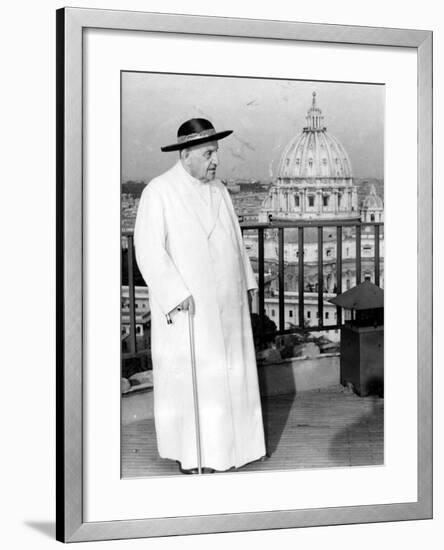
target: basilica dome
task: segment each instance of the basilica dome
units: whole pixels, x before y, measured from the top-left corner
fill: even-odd
[[[322,110],[316,106],[316,92],[313,91],[312,104],[306,115],[307,126],[303,128],[302,132],[291,140],[283,151],[278,170],[278,179],[284,180],[291,179],[347,179],[352,178],[352,170],[350,160],[347,153],[341,143],[332,135],[327,132],[323,122]]]
[[[359,219],[357,189],[353,182],[351,163],[347,153],[339,141],[326,131],[323,121],[322,111],[316,106],[316,92],[313,92],[311,105],[306,116],[306,124],[299,135],[293,138],[283,150],[277,176],[262,204],[259,221],[275,219],[293,220],[334,219]]]

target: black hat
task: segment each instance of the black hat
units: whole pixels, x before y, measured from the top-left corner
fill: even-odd
[[[232,130],[217,132],[216,131],[210,121],[200,118],[195,119],[191,119],[183,123],[180,127],[177,134],[177,143],[161,147],[161,151],[165,152],[179,150],[207,142],[219,140],[224,138],[231,134]]]

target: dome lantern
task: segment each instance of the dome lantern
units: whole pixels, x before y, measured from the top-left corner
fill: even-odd
[[[321,109],[317,107],[316,102],[316,93],[317,92],[313,91],[312,96],[312,106],[308,111],[306,117],[307,125],[304,129],[305,132],[310,131],[324,131],[327,129],[323,125],[323,117]]]

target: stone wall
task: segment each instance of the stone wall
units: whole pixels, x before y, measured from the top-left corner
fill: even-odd
[[[258,370],[261,394],[264,396],[287,394],[292,394],[310,390],[322,389],[340,384],[340,356],[338,352],[332,354],[322,354],[312,357],[303,356],[286,359],[277,363],[270,363],[260,366]]]

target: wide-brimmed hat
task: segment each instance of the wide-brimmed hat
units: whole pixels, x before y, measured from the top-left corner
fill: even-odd
[[[177,135],[177,143],[161,147],[161,151],[166,152],[179,150],[207,142],[219,140],[224,138],[231,134],[233,130],[228,130],[217,132],[210,121],[202,118],[194,118],[183,123],[178,130]]]

